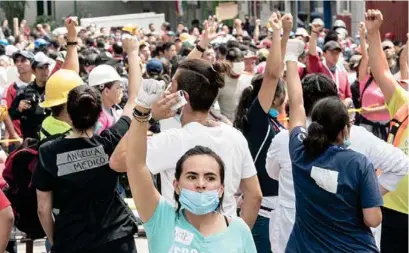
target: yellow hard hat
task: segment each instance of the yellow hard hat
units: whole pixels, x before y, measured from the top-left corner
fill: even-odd
[[[137,27],[136,25],[128,24],[126,25],[122,28],[122,31],[127,32],[133,35],[136,35],[137,33]]]
[[[40,107],[47,108],[56,106],[61,105],[66,103],[68,98],[68,93],[74,88],[83,84],[83,81],[79,75],[75,71],[63,69],[60,69],[53,74],[48,80],[46,84],[45,91],[45,101],[39,104]]]

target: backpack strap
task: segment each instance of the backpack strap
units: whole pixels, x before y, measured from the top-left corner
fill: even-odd
[[[407,128],[408,122],[408,103],[405,103],[405,104],[401,106],[394,116],[390,123],[390,130],[389,135],[387,141],[395,146],[399,146],[400,142],[402,141],[402,137],[404,132]]]
[[[372,82],[373,81],[373,77],[371,75],[370,77],[366,83],[363,90],[361,94],[361,104],[362,102],[362,98],[364,93],[369,86]]]
[[[51,134],[42,127],[41,126],[40,132],[47,138],[51,136]]]

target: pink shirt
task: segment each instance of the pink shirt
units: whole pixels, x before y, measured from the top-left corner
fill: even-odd
[[[347,98],[352,98],[348,76],[347,72],[338,70],[338,68],[335,73],[336,74],[331,73],[330,71],[324,64],[320,59],[318,55],[313,56],[309,54],[308,57],[308,72],[311,73],[321,73],[326,75],[333,79],[336,84],[338,89],[338,93],[339,97],[341,100],[345,100]]]
[[[365,91],[363,95],[362,94],[363,88],[364,90],[365,85],[370,77],[368,74],[367,76],[364,80],[359,82],[360,91],[362,104],[362,107],[376,107],[380,106],[385,105],[384,95],[379,87],[375,82],[376,81],[372,81]],[[389,114],[387,110],[385,110],[382,112],[371,113],[363,115],[365,118],[371,121],[378,122],[385,122],[390,120],[390,118]]]
[[[96,129],[96,133],[99,134],[104,130],[109,128],[114,124],[115,124],[122,112],[117,113],[119,112],[118,111],[111,108],[108,110],[104,108],[103,109],[98,120]]]

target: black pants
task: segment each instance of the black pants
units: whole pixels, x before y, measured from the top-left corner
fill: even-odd
[[[382,223],[381,240],[380,244],[382,253],[408,253],[408,215],[403,213],[398,212],[388,208],[382,207],[382,211],[383,219]]]
[[[75,252],[78,253],[137,253],[135,242],[133,236],[128,236],[130,237],[121,238],[107,243],[91,250],[81,251]],[[52,251],[52,253],[57,253],[57,251]]]

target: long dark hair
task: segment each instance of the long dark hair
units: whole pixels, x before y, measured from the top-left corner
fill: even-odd
[[[257,74],[251,81],[252,85],[244,89],[241,95],[237,109],[233,126],[239,130],[244,133],[248,131],[249,124],[247,116],[248,110],[260,91],[263,80],[263,74]],[[279,79],[277,85],[273,102],[275,99],[279,98],[286,93],[285,88],[284,81],[281,79]],[[284,98],[282,101],[279,101],[280,105],[284,102]]]
[[[209,148],[202,146],[195,146],[195,147],[189,150],[177,161],[175,173],[175,178],[178,182],[179,181],[183,171],[183,166],[186,160],[191,157],[193,156],[204,155],[209,156],[216,160],[219,166],[219,169],[221,184],[224,185],[225,173],[225,165],[219,155],[218,155],[213,151]],[[179,201],[179,195],[174,192],[174,197],[177,204],[177,208],[176,212],[178,213],[181,207],[181,205]],[[220,212],[222,209],[222,205],[224,194],[218,199],[220,200],[216,210]]]
[[[307,136],[303,141],[306,151],[310,158],[315,159],[326,150],[327,150],[330,144],[335,142],[339,133],[347,126],[349,126],[349,115],[346,107],[338,97],[329,97],[319,100],[314,106],[311,113],[311,118],[312,122],[308,128],[308,132]]]

